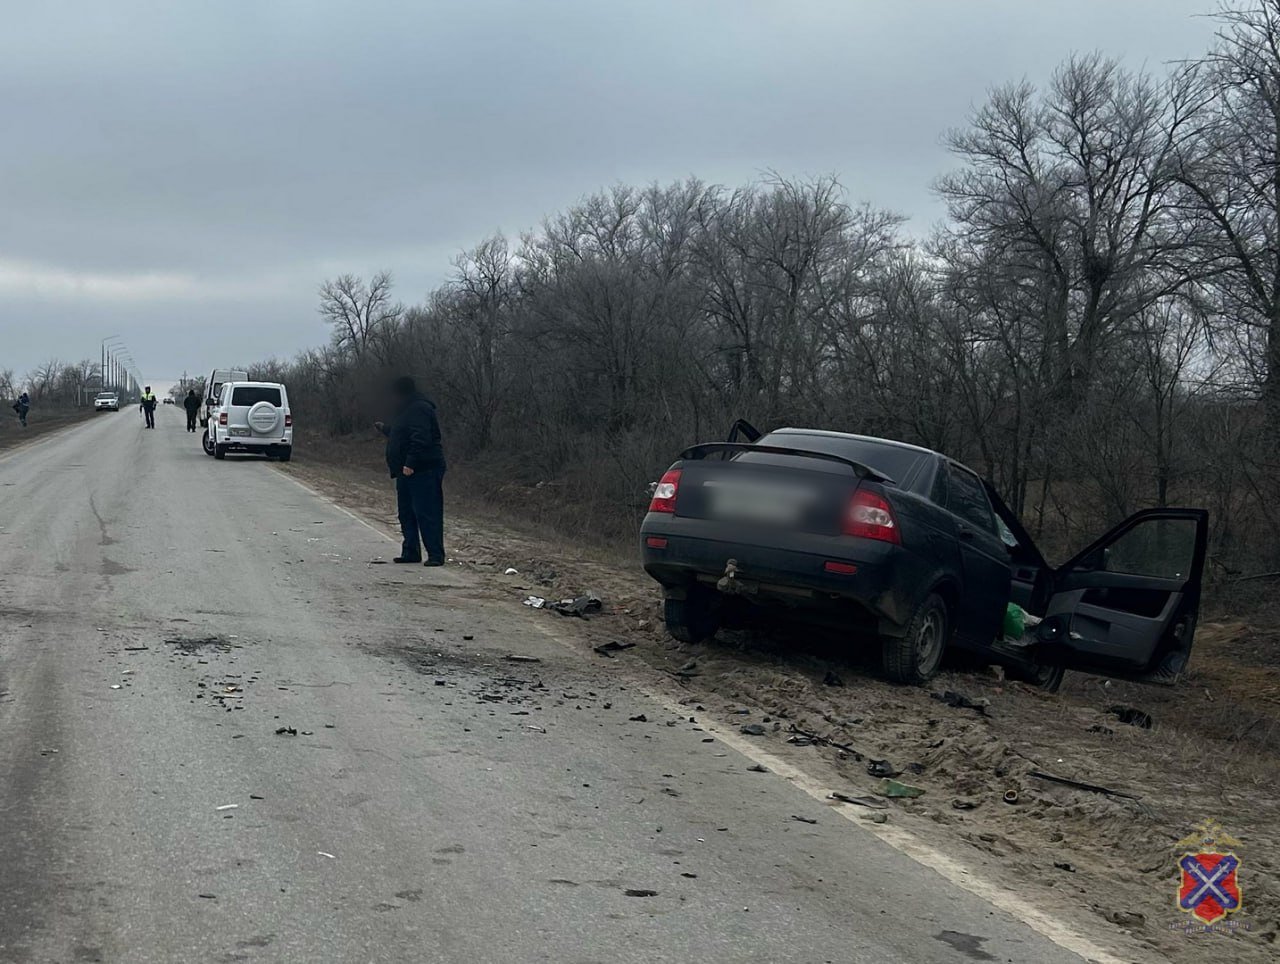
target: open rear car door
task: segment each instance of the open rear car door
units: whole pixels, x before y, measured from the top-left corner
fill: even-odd
[[[1038,658],[1048,658],[1069,669],[1149,682],[1173,683],[1184,668],[1190,654],[1199,610],[1207,537],[1207,511],[1199,509],[1165,508],[1140,511],[1109,532],[1051,574],[1044,614],[1038,633]]]

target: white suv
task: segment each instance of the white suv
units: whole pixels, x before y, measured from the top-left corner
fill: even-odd
[[[94,407],[96,412],[105,411],[119,411],[120,403],[118,394],[114,392],[101,392],[96,395],[94,402]]]
[[[286,389],[283,384],[251,381],[230,381],[222,384],[215,404],[211,410],[207,429],[209,442],[205,450],[218,459],[223,459],[228,451],[258,452],[288,462],[292,456],[293,428]]]

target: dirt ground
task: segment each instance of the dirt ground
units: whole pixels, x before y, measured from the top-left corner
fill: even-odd
[[[95,417],[95,413],[89,408],[48,410],[34,405],[28,415],[28,424],[25,428],[20,425],[14,412],[10,407],[12,400],[4,400],[4,405],[0,412],[0,452],[16,447],[42,435],[82,420]],[[113,413],[104,413],[103,417]]]
[[[557,633],[582,640],[583,654],[611,672],[629,674],[726,727],[762,726],[756,739],[774,754],[847,797],[873,797],[882,780],[868,772],[871,761],[884,761],[900,781],[925,791],[918,798],[885,800],[888,809],[865,808],[866,819],[893,822],[957,861],[1104,941],[1119,932],[1171,961],[1272,961],[1280,951],[1280,801],[1280,635],[1277,619],[1259,614],[1201,622],[1189,677],[1176,688],[1145,687],[1071,673],[1056,696],[1004,680],[996,667],[946,674],[924,689],[895,686],[879,679],[864,654],[781,631],[738,634],[695,647],[675,643],[662,631],[659,594],[625,549],[564,539],[523,514],[469,497],[465,470],[446,483],[450,561],[481,573],[488,589],[519,607],[530,594],[553,600],[591,592],[604,600],[604,612],[584,621],[530,608],[529,620],[555,620]],[[1186,932],[1191,919],[1176,908],[1178,859],[1193,846],[1180,844],[1211,819],[1237,840],[1243,898],[1233,935]],[[309,443],[285,470],[377,523],[395,529],[392,488],[381,470],[379,445],[370,441]],[[1041,772],[1119,792],[1105,793],[1073,788],[1032,775]],[[610,642],[635,644],[606,661],[588,648]],[[1148,715],[1148,727],[1121,721],[1125,708]],[[962,694],[978,708],[949,705],[943,694]]]

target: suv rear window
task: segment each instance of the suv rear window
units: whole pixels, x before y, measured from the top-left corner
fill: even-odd
[[[233,388],[231,401],[231,405],[238,406],[251,406],[261,402],[266,402],[276,407],[281,407],[281,393],[278,388],[262,386],[238,386]]]
[[[887,442],[869,439],[859,439],[791,433],[771,433],[759,439],[758,444],[817,451],[862,463],[899,484],[903,483],[923,456],[922,452]],[[756,452],[744,452],[735,458],[740,461],[779,465],[798,465],[804,468],[835,472],[848,471],[836,463]]]

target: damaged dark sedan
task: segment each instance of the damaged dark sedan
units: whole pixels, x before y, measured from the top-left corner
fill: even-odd
[[[965,652],[1006,667],[1011,676],[1055,690],[1066,668],[1149,682],[1174,683],[1190,655],[1198,612],[1207,534],[1207,512],[1193,508],[1147,509],[1126,519],[1061,566],[1050,567],[1013,514],[976,472],[938,452],[886,439],[789,427],[762,436],[740,421],[726,442],[701,443],[686,450],[655,485],[640,534],[644,568],[663,588],[666,629],[686,643],[707,639],[723,626],[743,626],[762,611],[849,631],[850,639],[877,646],[885,675],[904,684],[925,682],[938,672],[948,651]],[[1011,602],[1028,614],[1028,631],[1012,636],[1005,628]]]

